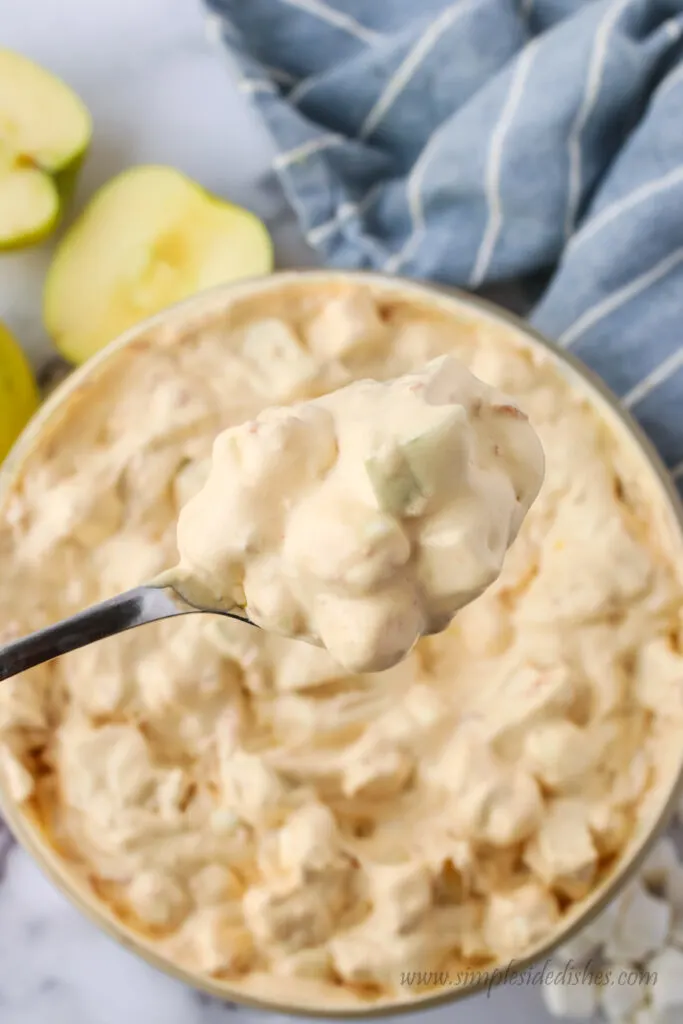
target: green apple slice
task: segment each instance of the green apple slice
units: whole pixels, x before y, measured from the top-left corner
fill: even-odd
[[[404,454],[399,446],[386,445],[365,461],[366,471],[376,498],[378,507],[389,514],[398,517],[420,515],[424,510],[427,499]]]
[[[273,267],[272,243],[264,225],[254,214],[212,195],[176,169],[164,166],[138,166],[123,172],[101,188],[60,244],[47,277],[44,301],[44,322],[62,355],[77,365],[83,362],[126,329],[157,311],[197,292],[225,282],[268,273]]]
[[[91,138],[92,128],[89,112],[73,91],[55,76],[21,55],[7,50],[0,50],[0,249],[19,248],[39,241],[51,232],[58,221],[67,186],[71,184]]]
[[[365,467],[380,509],[394,516],[417,516],[423,513],[428,503],[440,490],[448,487],[450,478],[457,479],[462,470],[466,456],[463,437],[466,421],[465,409],[459,406],[433,406],[423,410],[422,416],[429,422],[422,431],[395,444],[382,447],[365,462]]]

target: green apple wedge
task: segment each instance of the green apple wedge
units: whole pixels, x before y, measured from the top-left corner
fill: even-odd
[[[47,276],[44,295],[44,324],[62,355],[72,363],[81,364],[126,329],[150,315],[200,291],[225,282],[269,273],[273,265],[272,243],[264,225],[254,214],[206,192],[199,184],[169,166],[143,165],[124,171],[101,188],[59,244]]]
[[[0,321],[0,462],[4,459],[22,430],[39,405],[39,392],[31,368],[18,343],[6,327]]]
[[[58,78],[24,56],[8,50],[0,49],[0,250],[21,248],[41,241],[57,226],[63,203],[92,137],[92,125],[89,112],[76,94]]]

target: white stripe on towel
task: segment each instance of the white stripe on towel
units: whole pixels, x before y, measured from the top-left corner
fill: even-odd
[[[367,28],[352,17],[332,7],[320,0],[281,0],[281,2],[294,6],[331,25],[348,33],[368,45],[372,45],[382,38],[381,34]]]
[[[626,408],[631,409],[649,395],[674,374],[683,364],[683,346],[670,355],[627,393],[622,399],[622,403]]]
[[[264,93],[274,94],[278,92],[273,82],[267,79],[243,78],[239,80],[237,87],[239,92],[246,94],[266,94]]]
[[[683,63],[667,75],[660,84],[654,94],[653,101],[659,99],[670,91],[674,87],[683,81]]]
[[[323,72],[322,74],[312,75],[302,80],[288,95],[287,99],[291,105],[296,106],[308,93],[312,89],[326,77],[327,72]]]
[[[538,47],[538,41],[534,41],[527,46],[517,61],[504,105],[499,119],[495,125],[492,133],[486,170],[486,197],[488,208],[487,222],[469,281],[469,287],[476,288],[482,283],[492,258],[502,223],[502,210],[500,186],[500,180],[503,146],[521,99],[532,60]]]
[[[564,347],[569,347],[582,335],[589,329],[597,323],[641,293],[666,275],[683,261],[683,246],[668,255],[652,268],[608,296],[583,313],[559,338],[559,343]]]
[[[409,83],[428,54],[447,30],[472,7],[473,0],[457,0],[431,22],[394,73],[366,117],[359,131],[359,139],[366,139],[373,133],[397,98]]]
[[[683,32],[683,27],[674,16],[664,23],[664,28],[671,41],[677,42]]]
[[[569,173],[568,180],[568,197],[565,221],[565,236],[568,240],[574,227],[580,199],[582,177],[581,168],[581,137],[599,97],[601,83],[607,56],[609,36],[617,21],[629,0],[617,0],[607,10],[596,31],[593,48],[589,64],[583,100],[570,130],[568,142]]]
[[[346,141],[343,136],[333,133],[327,133],[310,140],[290,150],[278,154],[273,161],[273,166],[277,169],[282,169],[303,161],[315,153],[334,146],[342,144]]]
[[[363,198],[357,202],[348,201],[341,204],[334,217],[311,229],[306,235],[307,239],[312,245],[316,245],[323,241],[337,230],[346,220],[355,215],[361,215],[369,208],[385,186],[386,182],[380,181],[370,188]]]
[[[382,269],[388,273],[396,273],[412,256],[423,237],[426,229],[421,191],[422,183],[428,167],[435,154],[442,137],[451,134],[451,119],[447,118],[431,135],[411,170],[406,182],[406,195],[412,222],[412,231],[399,251],[393,254],[385,263]]]
[[[259,62],[259,67],[275,82],[285,86],[291,87],[296,85],[300,81],[296,76],[280,68]]]
[[[676,185],[683,182],[683,167],[678,167],[661,177],[645,183],[627,195],[609,205],[593,218],[572,237],[566,250],[571,251],[591,238],[607,224],[612,222],[622,214],[638,205],[651,197]]]

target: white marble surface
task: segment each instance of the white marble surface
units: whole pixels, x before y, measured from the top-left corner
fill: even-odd
[[[122,168],[141,162],[173,163],[212,190],[252,208],[266,220],[275,237],[279,264],[303,264],[313,261],[270,171],[271,142],[232,82],[227,60],[208,42],[198,0],[0,0],[0,45],[26,53],[66,79],[80,93],[94,115],[95,137],[74,204],[76,211],[97,186]],[[25,853],[11,843],[0,825],[0,1023],[7,1024],[216,1024],[244,1013],[193,992],[134,958],[89,924],[45,881]],[[0,316],[16,331],[37,366],[45,363],[52,351],[40,323],[41,288],[50,246],[24,254],[0,257]],[[551,1020],[543,1009],[538,990],[507,987],[455,1006],[401,1019],[468,1024],[546,1024]]]

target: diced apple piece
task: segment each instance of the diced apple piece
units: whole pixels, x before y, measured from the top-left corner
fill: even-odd
[[[494,748],[505,757],[516,758],[520,756],[524,741],[538,724],[558,717],[567,717],[576,704],[580,692],[575,675],[566,665],[560,664],[545,669],[521,663],[519,667],[501,677],[495,697],[496,715],[490,722],[487,731],[489,740]]]
[[[466,411],[461,407],[427,406],[419,412],[422,419],[427,421],[419,432],[400,441],[398,445],[383,446],[366,461],[365,466],[380,509],[397,516],[420,516],[431,498],[444,486],[444,476],[455,476],[462,471],[466,454],[463,433],[466,422]]]
[[[540,828],[527,846],[524,855],[525,862],[542,881],[560,895],[573,899],[578,899],[584,896],[592,884],[597,870],[598,856],[583,808],[579,801],[568,799],[559,799],[550,804]]]
[[[427,500],[400,447],[396,446],[384,446],[365,461],[365,467],[380,510],[395,516],[419,515],[424,509]]]
[[[463,470],[464,459],[466,455],[463,435],[467,425],[467,416],[463,407],[457,406],[445,410],[442,420],[414,437],[402,442],[401,448],[413,476],[417,482],[422,493],[430,497],[444,487],[444,477],[452,477]]]
[[[21,431],[37,408],[39,403],[38,390],[30,367],[20,347],[8,330],[0,322],[0,462],[5,457]]]
[[[586,773],[592,768],[600,753],[596,745],[589,742],[586,731],[567,719],[559,718],[543,722],[538,722],[525,739],[523,756],[525,765],[548,789],[561,791],[573,789]]]
[[[314,376],[317,367],[314,360],[301,344],[292,330],[285,322],[275,318],[267,318],[250,324],[245,330],[241,353],[256,387],[275,400],[285,400],[304,385]]]
[[[308,340],[313,351],[322,358],[340,359],[360,349],[371,349],[382,337],[386,329],[379,315],[373,296],[369,289],[355,289],[351,292],[338,297],[325,305],[323,309],[311,323],[308,332]]]
[[[20,54],[0,49],[0,249],[18,248],[37,242],[48,235],[59,219],[61,205],[91,139],[92,127],[89,112],[75,93],[58,78]]]
[[[559,918],[559,910],[554,896],[540,883],[531,881],[512,889],[493,894],[485,911],[484,926],[484,936],[488,948],[500,956],[517,955],[543,938],[552,930]]]
[[[496,579],[500,571],[502,557],[488,548],[482,536],[481,526],[476,519],[476,506],[460,509],[460,516],[454,516],[452,508],[447,507],[424,527],[419,536],[418,563],[420,577],[426,592],[432,595],[433,609],[436,619],[433,625],[436,631],[444,628],[443,624],[439,626],[439,610],[449,610],[450,614],[445,621],[449,621],[455,610],[472,600]]]
[[[207,193],[195,182],[169,166],[139,166],[122,173],[103,186],[61,242],[47,277],[44,304],[45,325],[63,356],[80,364],[126,329],[163,308],[207,288],[230,281],[267,273],[272,269],[272,245],[265,227],[253,214]]]
[[[480,546],[468,542],[468,529],[457,523],[437,524],[422,535],[419,555],[421,572],[426,581],[430,591],[437,598],[453,601],[461,594],[465,596],[473,588],[477,590],[484,585],[480,578],[481,572]]]

